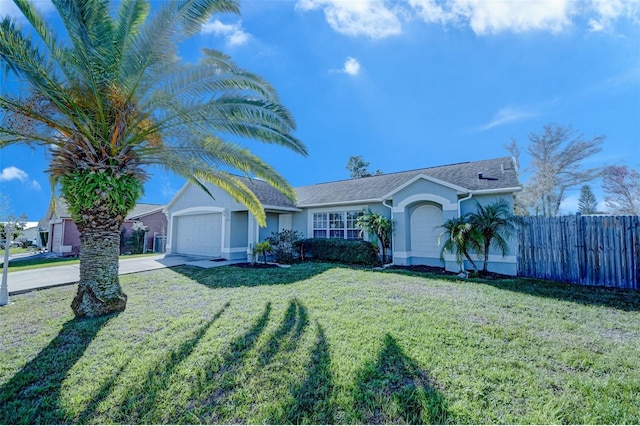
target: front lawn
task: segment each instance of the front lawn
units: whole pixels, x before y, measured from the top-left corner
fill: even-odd
[[[310,262],[287,269],[198,268],[182,267],[121,276],[121,281],[129,299],[127,311],[108,318],[74,321],[69,307],[76,288],[64,287],[13,296],[13,304],[0,310],[0,423],[10,423],[445,423],[485,424],[490,423],[640,423],[640,294],[522,280],[462,281],[402,272],[357,270]]]

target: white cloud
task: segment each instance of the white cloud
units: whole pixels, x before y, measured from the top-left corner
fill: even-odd
[[[3,169],[0,175],[0,181],[4,181],[19,180],[23,182],[28,179],[28,174],[22,170],[14,166],[10,166]]]
[[[0,182],[7,181],[17,180],[23,183],[28,187],[37,190],[41,190],[41,185],[35,180],[29,181],[29,177],[26,172],[14,166],[10,166],[3,169],[0,173]]]
[[[594,32],[604,31],[610,28],[615,21],[624,17],[634,19],[637,23],[640,12],[640,2],[631,0],[591,0],[589,6],[586,11],[586,13],[592,12],[596,16],[589,19],[590,30]]]
[[[508,106],[501,109],[496,113],[494,115],[489,122],[479,127],[479,131],[485,131],[490,129],[496,127],[513,122],[536,116],[540,114],[536,108],[529,106]]]
[[[533,30],[549,31],[553,33],[559,32],[570,25],[569,12],[569,4],[567,0],[522,0],[518,1],[502,0],[487,1],[477,0],[457,0],[456,4],[462,15],[468,19],[470,27],[478,35],[499,33],[504,31],[517,32],[525,32]]]
[[[457,24],[467,25],[478,35],[494,34],[502,32],[514,32],[518,33],[535,30],[558,32],[571,24],[570,15],[571,9],[569,0],[491,0],[456,0],[446,3],[438,2],[434,0],[410,0],[410,5],[422,20],[428,23]]]
[[[445,11],[443,7],[436,2],[436,0],[409,0],[409,4],[423,21],[430,23],[440,23],[444,24],[457,19],[454,13],[449,11]]]
[[[205,24],[202,31],[203,33],[207,34],[211,33],[215,35],[224,37],[227,44],[231,46],[240,46],[245,44],[250,40],[251,36],[241,28],[242,26],[240,21],[234,24],[223,24],[220,20],[216,19]]]
[[[351,36],[357,36],[361,35],[376,39],[384,38],[390,36],[399,34],[403,31],[398,15],[400,11],[387,8],[383,0],[300,0],[296,3],[295,10],[306,11],[322,9],[329,24],[336,32]]]
[[[539,31],[558,33],[572,26],[577,22],[588,22],[587,29],[591,31],[603,31],[612,28],[617,20],[627,18],[637,23],[640,19],[640,1],[636,0],[452,0],[409,0],[405,2],[393,2],[389,0],[298,0],[295,9],[305,12],[323,9],[328,24],[337,32],[351,36],[363,35],[373,38],[383,38],[402,33],[402,20],[419,19],[429,24],[453,25],[457,27],[467,27],[480,36],[509,32],[516,33]]]
[[[342,71],[346,74],[353,76],[357,76],[360,72],[361,70],[361,66],[357,59],[356,59],[352,57],[348,57],[344,64]]]

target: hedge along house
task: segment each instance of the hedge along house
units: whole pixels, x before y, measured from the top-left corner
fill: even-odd
[[[40,221],[42,227],[46,229],[46,247],[49,252],[64,255],[79,255],[80,243],[80,233],[72,219],[63,196],[55,199],[55,200],[55,209],[50,205],[47,211],[45,218]],[[147,246],[149,252],[154,248],[155,238],[159,235],[166,236],[167,218],[163,211],[164,205],[139,203],[134,208],[127,216],[123,224],[124,231],[122,236],[126,239],[131,233],[131,228],[134,222],[142,222],[147,228]],[[126,248],[121,243],[121,250]]]
[[[512,159],[505,157],[482,161],[469,162],[332,182],[296,188],[297,201],[294,205],[264,181],[242,178],[263,204],[267,217],[267,227],[260,228],[244,206],[216,187],[207,185],[214,198],[188,182],[165,208],[169,226],[167,252],[176,254],[210,256],[211,258],[244,259],[255,243],[268,237],[273,233],[287,228],[298,231],[308,238],[359,238],[360,231],[354,223],[364,210],[379,212],[393,221],[392,252],[394,264],[441,266],[453,271],[459,270],[453,254],[445,255],[444,261],[440,258],[441,250],[437,240],[443,229],[439,227],[447,220],[475,211],[477,203],[488,204],[503,198],[513,207],[513,194],[521,189]],[[489,270],[510,275],[516,275],[516,247],[513,243],[507,256],[492,252],[489,257]]]

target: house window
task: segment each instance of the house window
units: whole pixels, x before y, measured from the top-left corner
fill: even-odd
[[[329,238],[352,239],[360,239],[359,233],[360,229],[356,227],[357,219],[364,214],[360,211],[348,211],[344,212],[314,213],[313,218],[313,238]]]

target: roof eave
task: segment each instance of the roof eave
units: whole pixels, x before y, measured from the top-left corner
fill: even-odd
[[[509,187],[505,188],[486,189],[482,190],[474,190],[468,192],[477,195],[488,194],[514,192],[518,192],[522,190],[522,187]]]
[[[131,215],[127,216],[126,220],[131,220],[135,218],[139,218],[143,217],[160,212],[164,212],[165,206],[159,206],[158,208],[148,211],[138,215]]]
[[[170,202],[166,204],[163,208],[163,213],[167,214],[172,206],[173,206],[186,190],[191,183],[188,181],[186,181],[182,188],[176,193]]]
[[[298,212],[302,212],[304,210],[303,209],[295,207],[289,207],[273,205],[263,205],[263,208],[266,212],[266,210],[277,211]]]
[[[309,208],[317,207],[336,206],[349,205],[353,204],[376,203],[383,203],[384,199],[379,198],[377,199],[373,199],[353,200],[337,202],[321,203],[299,204],[298,207],[302,209]]]
[[[422,173],[415,176],[403,184],[393,190],[381,198],[384,200],[391,198],[395,194],[419,180],[426,180],[431,182],[454,190],[460,193],[469,193],[470,190],[460,186],[429,176]]]

